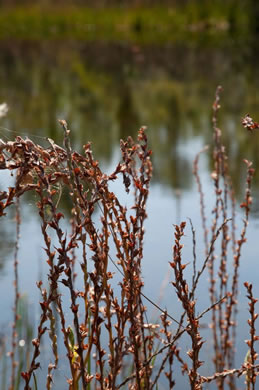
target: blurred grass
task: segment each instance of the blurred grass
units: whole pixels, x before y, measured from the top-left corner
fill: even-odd
[[[33,325],[32,321],[30,317],[29,308],[29,304],[27,296],[24,295],[19,298],[17,311],[18,317],[16,325],[16,330],[17,334],[16,341],[15,360],[17,364],[16,369],[15,379],[14,390],[19,390],[22,382],[21,376],[21,372],[27,369],[30,361],[31,343],[33,336]],[[9,332],[5,333],[6,330],[3,330],[0,337],[0,389],[3,390],[7,389],[7,384],[10,379],[10,348],[11,348],[8,337],[8,333]]]
[[[170,7],[161,6],[129,8],[104,8],[98,9],[82,7],[44,8],[35,6],[29,7],[0,8],[0,39],[10,38],[31,39],[68,39],[117,41],[122,39],[131,42],[146,43],[153,42],[157,43],[183,41],[200,38],[221,39],[229,34],[234,27],[241,37],[249,31],[249,13],[243,12],[242,3],[237,2],[234,7],[232,1],[226,2],[218,1],[206,2],[191,2],[184,6]]]

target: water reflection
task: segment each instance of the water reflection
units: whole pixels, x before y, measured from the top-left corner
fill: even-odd
[[[220,48],[198,47],[132,47],[121,44],[108,45],[100,43],[84,44],[76,42],[60,43],[29,43],[6,42],[1,44],[2,61],[0,67],[1,101],[6,101],[11,109],[7,119],[0,125],[17,132],[28,132],[44,137],[48,136],[62,144],[62,132],[57,122],[59,117],[67,119],[72,128],[72,139],[75,147],[79,148],[90,139],[93,143],[93,148],[97,158],[107,163],[111,161],[115,145],[118,145],[119,139],[136,134],[137,128],[143,124],[148,125],[150,142],[154,153],[154,179],[174,189],[189,189],[192,184],[192,166],[188,156],[181,152],[181,145],[201,135],[204,144],[211,143],[211,107],[216,85],[221,83],[225,90],[222,100],[222,110],[220,114],[220,125],[223,129],[224,141],[230,154],[230,166],[233,173],[235,189],[240,193],[239,173],[241,159],[246,158],[257,161],[258,134],[252,137],[243,130],[240,123],[241,117],[248,112],[253,116],[257,114],[259,75],[255,48],[229,46]],[[1,128],[1,136],[12,138],[12,134]],[[255,179],[255,185],[259,188],[259,173]],[[208,169],[212,169],[210,160]]]
[[[13,256],[13,250],[15,242],[16,232],[15,215],[15,211],[14,206],[11,206],[9,211],[2,218],[0,225],[0,270],[4,267],[6,259],[10,256],[10,252]],[[8,187],[8,185],[13,185],[13,178],[6,172],[2,172],[0,182],[0,190],[5,191]]]
[[[147,295],[156,300],[171,257],[172,224],[188,217],[192,217],[195,227],[200,224],[198,196],[193,186],[192,163],[195,154],[205,144],[210,144],[212,139],[211,120],[211,109],[216,85],[221,83],[224,87],[219,123],[223,130],[224,141],[229,153],[229,159],[235,187],[240,197],[243,193],[244,183],[241,167],[243,158],[252,159],[257,167],[258,134],[248,135],[241,126],[240,119],[248,112],[256,118],[257,112],[259,77],[254,49],[229,47],[216,48],[150,47],[130,47],[120,44],[109,46],[99,43],[89,45],[73,42],[59,43],[55,42],[33,44],[12,42],[0,44],[2,58],[0,69],[0,103],[6,101],[10,107],[10,114],[1,124],[0,133],[2,137],[13,138],[14,134],[3,127],[18,133],[28,133],[37,143],[46,143],[43,137],[50,137],[62,144],[62,131],[57,121],[58,118],[65,118],[71,124],[73,145],[80,149],[83,144],[91,139],[96,157],[110,169],[121,138],[125,138],[130,134],[135,136],[139,126],[147,124],[150,143],[153,150],[154,177],[149,206],[149,218],[146,224],[147,234],[144,263],[144,272]],[[39,241],[40,233],[36,207],[30,210],[29,203],[35,204],[35,197],[27,202],[23,229],[25,230],[20,258],[24,260],[21,267],[23,286],[31,291],[35,291],[35,281],[38,277],[37,259],[46,260],[38,248],[44,246]],[[8,229],[3,220],[0,225],[2,240],[0,251],[2,260],[12,258],[7,248],[3,251],[3,242],[10,240],[15,228],[13,223]],[[212,158],[204,158],[202,168],[203,178],[207,179],[212,168]],[[245,257],[250,261],[241,272],[250,272],[249,280],[252,276],[251,271],[256,255],[249,252]],[[71,206],[63,192],[61,207],[69,213]],[[165,305],[171,310],[175,310],[170,293],[165,298]],[[33,237],[38,237],[35,241],[35,248],[28,253],[27,244]],[[209,203],[213,203],[208,182],[205,189]],[[207,286],[204,282],[201,296],[208,299]],[[254,192],[259,191],[259,174],[255,179]],[[13,279],[11,266],[9,266],[8,286]],[[193,254],[187,252],[188,262]],[[201,302],[203,310],[208,302]],[[191,252],[191,243],[186,249]],[[255,211],[259,209],[255,200]],[[9,297],[8,308],[12,305]],[[171,189],[176,197],[172,198]],[[246,334],[239,339],[247,338]],[[254,229],[254,237],[258,232]],[[198,252],[203,253],[202,247]]]

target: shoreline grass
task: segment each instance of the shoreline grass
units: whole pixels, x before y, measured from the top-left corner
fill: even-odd
[[[148,43],[152,42],[159,43],[169,43],[193,40],[221,40],[225,38],[232,38],[233,28],[237,39],[242,39],[250,33],[250,23],[249,14],[244,14],[240,5],[233,10],[230,5],[218,3],[212,7],[204,7],[188,5],[180,7],[168,7],[162,6],[126,8],[110,7],[98,9],[83,7],[44,7],[34,6],[28,7],[0,8],[0,39],[10,38],[27,39],[59,39],[63,38],[83,40],[125,41]]]

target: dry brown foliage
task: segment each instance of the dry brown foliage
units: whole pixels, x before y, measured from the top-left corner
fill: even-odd
[[[53,353],[46,375],[46,389],[52,389],[54,373],[59,364],[59,346],[57,342],[56,320],[60,322],[69,370],[68,385],[69,390],[85,389],[154,389],[164,374],[170,389],[176,386],[175,363],[180,364],[183,375],[187,375],[191,390],[202,389],[204,383],[214,381],[218,389],[235,388],[234,376],[246,375],[246,389],[254,389],[258,373],[255,322],[257,317],[251,283],[246,283],[251,317],[248,321],[251,336],[247,343],[249,350],[249,357],[239,369],[233,368],[238,286],[238,273],[242,247],[246,240],[246,234],[251,202],[251,181],[254,172],[249,161],[245,161],[247,168],[247,185],[244,201],[241,205],[245,212],[243,228],[239,240],[235,239],[235,223],[230,227],[229,220],[235,218],[235,202],[229,174],[227,156],[221,141],[221,132],[217,126],[217,112],[219,108],[219,87],[213,109],[214,149],[213,153],[214,169],[212,173],[215,195],[214,219],[209,230],[207,224],[204,196],[198,170],[198,156],[195,161],[194,171],[200,195],[202,223],[204,231],[205,257],[201,268],[197,271],[195,231],[193,227],[194,269],[192,284],[186,280],[181,241],[186,227],[185,221],[175,227],[175,232],[171,267],[174,273],[173,286],[184,311],[178,320],[143,294],[142,263],[143,256],[144,222],[147,216],[146,208],[152,171],[152,166],[145,128],[139,130],[137,143],[130,137],[125,141],[121,141],[121,160],[111,174],[105,174],[93,156],[90,143],[84,145],[84,155],[72,150],[69,137],[70,130],[64,120],[60,121],[64,134],[64,148],[48,138],[49,147],[45,148],[19,136],[13,141],[0,141],[0,169],[16,173],[15,185],[0,193],[0,216],[4,216],[12,204],[17,204],[17,244],[20,224],[19,199],[29,191],[37,195],[37,206],[41,222],[41,230],[45,245],[46,260],[48,265],[48,286],[44,286],[42,280],[37,283],[42,298],[40,303],[41,313],[35,337],[32,341],[33,350],[30,362],[26,370],[22,372],[24,390],[33,389],[33,377],[40,365],[42,339],[48,334]],[[215,372],[209,376],[202,376],[199,370],[203,363],[200,359],[200,352],[205,341],[201,336],[200,319],[208,313],[212,312],[212,326]],[[10,390],[15,388],[17,342],[15,329],[17,318],[17,303],[19,299],[17,259],[18,243],[15,254],[15,302],[11,357],[12,363]],[[198,316],[196,308],[197,302],[196,289],[206,268],[209,272],[209,289],[211,305]],[[62,220],[65,216],[60,209],[59,200],[60,195],[57,188],[65,188],[71,203],[71,234],[67,235],[62,228]],[[133,204],[127,209],[110,189],[110,182],[121,179],[127,193],[134,192]],[[143,302],[145,298],[161,312],[161,321],[155,324],[147,322],[147,310]],[[69,291],[73,326],[68,325],[61,291],[63,287]],[[115,291],[111,282],[114,276],[110,269],[111,263],[120,277],[120,292]],[[187,355],[180,349],[179,342],[184,333],[190,339],[190,348]],[[80,262],[83,284],[79,286],[75,272],[75,260]],[[228,275],[230,242],[232,246],[233,276]],[[96,209],[101,214],[100,227],[96,227],[93,216]],[[219,258],[216,263],[216,244],[219,244]],[[93,271],[89,268],[90,260],[94,264]],[[126,374],[125,367],[132,368]]]

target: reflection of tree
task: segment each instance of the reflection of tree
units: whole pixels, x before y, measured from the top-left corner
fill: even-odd
[[[179,135],[176,128],[174,132],[171,127],[156,130],[157,140],[156,142],[153,138],[152,145],[155,141],[155,146],[153,146],[153,150],[155,150],[154,157],[154,179],[171,187],[177,190],[189,188],[192,180],[192,163],[185,154],[184,156],[179,149]],[[163,140],[161,143],[161,137]]]
[[[183,102],[184,96],[178,84],[170,80],[161,79],[151,81],[152,87],[149,80],[147,84],[142,85],[142,96],[138,97],[138,104],[141,108],[140,112],[144,123],[150,125],[150,130],[151,146],[154,152],[153,156],[154,166],[154,180],[157,180],[176,189],[190,188],[192,173],[192,163],[188,157],[179,150],[179,145],[183,139],[188,139],[188,124],[182,120],[185,108]]]
[[[258,39],[259,29],[259,4],[257,0],[250,0],[248,3],[249,7],[248,8],[249,16],[249,20],[250,30],[252,34],[256,34],[255,35]]]
[[[10,208],[10,213],[8,213],[8,216],[3,216],[2,219],[0,226],[0,234],[1,238],[0,243],[0,271],[4,266],[5,262],[10,258],[10,252],[11,254],[14,246],[15,236],[15,225],[13,209],[11,210]],[[14,221],[11,224],[10,221]]]
[[[139,121],[138,114],[134,105],[132,94],[132,91],[128,82],[122,79],[122,83],[119,87],[119,100],[117,117],[118,117],[119,130],[119,134],[120,138],[125,139],[130,135],[134,135],[140,125]]]
[[[134,136],[141,125],[147,125],[150,142],[153,150],[154,172],[154,179],[176,188],[190,188],[192,163],[179,146],[191,141],[194,135],[203,136],[205,145],[212,142],[211,109],[215,86],[221,81],[224,86],[224,93],[222,97],[222,109],[219,116],[219,125],[223,132],[223,138],[230,155],[230,164],[237,192],[241,192],[240,185],[240,167],[243,158],[248,158],[257,162],[257,133],[249,137],[239,123],[241,118],[247,111],[258,120],[257,113],[258,106],[257,97],[259,82],[257,66],[257,48],[246,48],[244,58],[239,50],[220,48],[212,50],[206,47],[201,50],[179,47],[167,49],[162,47],[156,50],[150,47],[141,47],[142,62],[136,61],[131,48],[107,44],[75,45],[67,49],[66,45],[49,43],[36,46],[3,45],[1,52],[0,81],[1,85],[0,102],[6,100],[10,107],[9,116],[0,124],[18,132],[27,132],[50,137],[62,144],[62,131],[57,121],[60,117],[66,119],[71,127],[71,135],[74,147],[79,148],[88,141],[92,141],[94,153],[96,158],[109,162],[112,156],[114,145],[118,145],[119,138],[125,138],[130,134]],[[11,138],[11,134],[0,129],[0,133]],[[259,180],[256,175],[255,182],[259,188]],[[45,142],[35,137],[35,142]]]
[[[113,136],[115,103],[114,98],[110,93],[111,87],[111,80],[106,74],[94,72],[77,59],[73,61],[72,67],[73,73],[76,77],[74,85],[75,89],[72,93],[76,104],[76,110],[71,109],[71,122],[76,125],[77,135],[77,139],[82,145],[90,140],[93,144],[93,149],[99,158],[108,160],[112,157],[113,143]]]

